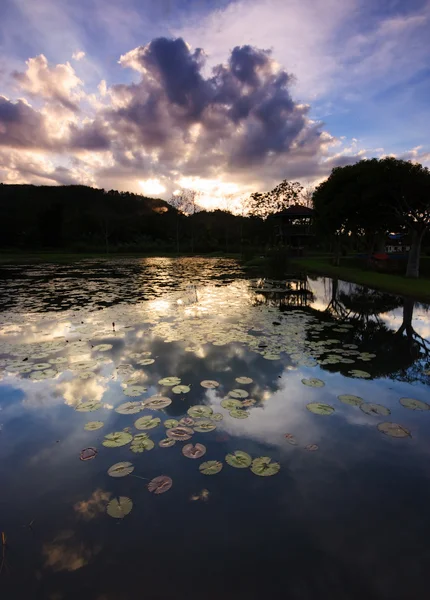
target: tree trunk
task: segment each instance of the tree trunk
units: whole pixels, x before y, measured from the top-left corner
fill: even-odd
[[[180,251],[179,242],[179,217],[177,212],[176,221],[176,241],[177,249],[177,253],[178,255]]]
[[[421,231],[413,230],[412,235],[411,247],[409,251],[408,258],[407,268],[406,273],[406,277],[413,278],[419,278],[419,270],[421,249],[421,245],[423,237],[424,237],[425,229]]]

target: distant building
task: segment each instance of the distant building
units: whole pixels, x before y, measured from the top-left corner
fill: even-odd
[[[278,242],[291,248],[292,253],[299,256],[303,254],[313,235],[312,228],[314,214],[314,210],[302,205],[296,204],[289,207],[285,210],[274,215],[273,218],[277,224],[276,227],[276,237]]]
[[[388,254],[405,254],[409,252],[410,246],[407,234],[403,233],[391,233],[388,234],[385,246],[385,252]]]

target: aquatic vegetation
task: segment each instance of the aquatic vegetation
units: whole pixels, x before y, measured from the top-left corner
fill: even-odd
[[[147,416],[143,416],[135,421],[134,425],[136,429],[143,430],[147,430],[152,429],[156,427],[160,424],[161,420],[161,419],[157,417]]]
[[[111,448],[124,446],[131,442],[133,436],[129,433],[122,431],[118,431],[106,435],[104,440],[102,443],[103,446]]]
[[[199,470],[200,472],[205,475],[214,475],[218,473],[222,470],[223,466],[223,465],[220,461],[212,460],[211,461],[207,461],[201,464],[200,463]]]
[[[306,405],[307,410],[315,414],[327,416],[332,414],[335,410],[332,406],[322,403],[314,402]]]
[[[191,444],[187,444],[182,448],[182,452],[186,457],[194,459],[200,458],[202,456],[206,453],[206,447],[200,443],[196,443],[195,445]]]
[[[147,487],[149,491],[157,495],[167,492],[172,486],[173,482],[171,478],[165,475],[161,475],[151,480]]]
[[[106,511],[108,515],[114,518],[121,519],[128,515],[131,511],[133,507],[133,503],[131,499],[125,496],[121,496],[118,498],[114,498],[109,502],[107,506]]]
[[[233,467],[238,468],[246,468],[250,466],[252,462],[252,457],[244,451],[238,450],[234,452],[226,455],[225,459],[228,464]]]
[[[416,399],[410,398],[400,398],[400,404],[404,407],[411,410],[426,411],[430,409],[430,405],[425,402]]]
[[[107,472],[111,477],[117,478],[124,477],[132,473],[135,467],[129,462],[120,462],[116,463],[109,468]]]
[[[410,431],[404,427],[398,424],[390,422],[386,422],[380,423],[377,427],[379,431],[391,437],[400,438],[407,437],[411,437]]]
[[[99,429],[103,427],[104,425],[104,423],[100,421],[92,421],[85,424],[84,429],[88,431],[94,431]]]
[[[280,469],[280,464],[277,462],[273,462],[270,457],[263,456],[253,460],[251,466],[251,471],[255,474],[261,476],[270,476],[274,475],[278,473]]]

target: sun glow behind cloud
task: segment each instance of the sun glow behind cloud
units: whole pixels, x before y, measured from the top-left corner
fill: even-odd
[[[147,180],[139,180],[139,184],[142,189],[142,191],[150,196],[158,195],[166,193],[166,186],[162,185],[159,179],[149,179]]]

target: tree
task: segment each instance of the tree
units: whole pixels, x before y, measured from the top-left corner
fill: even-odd
[[[250,215],[265,218],[271,214],[280,212],[299,201],[303,186],[298,182],[291,182],[284,180],[270,191],[263,193],[252,193],[247,202],[247,210]]]

